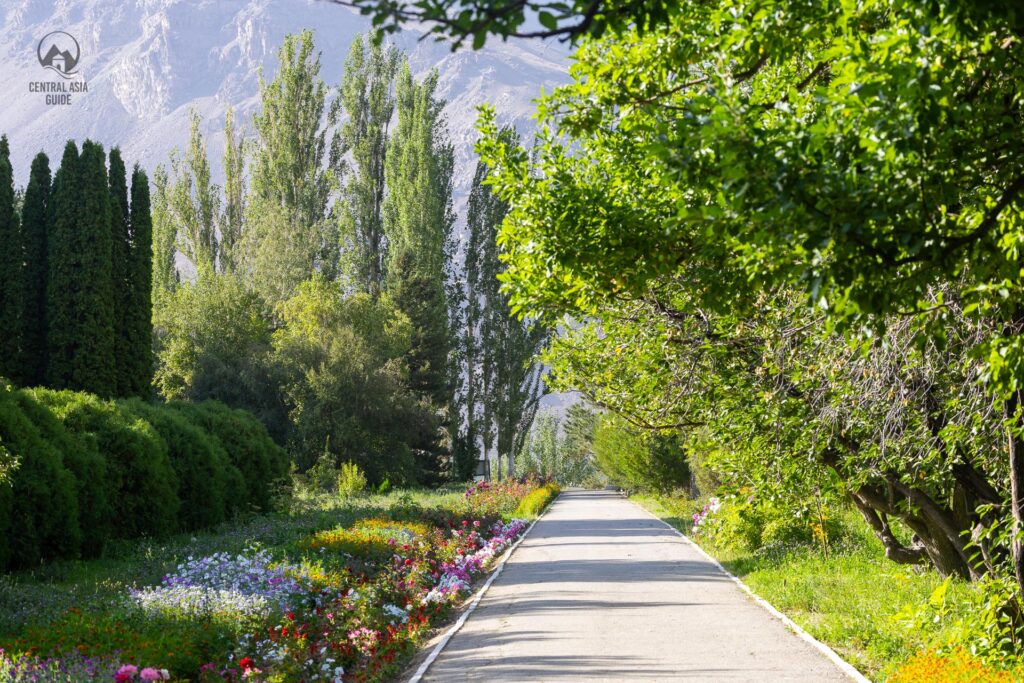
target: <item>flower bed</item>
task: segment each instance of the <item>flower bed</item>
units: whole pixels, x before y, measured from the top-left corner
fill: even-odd
[[[31,628],[15,643],[19,656],[0,654],[0,680],[52,680],[42,672],[75,670],[74,680],[167,680],[232,681],[375,681],[396,673],[427,632],[466,594],[472,583],[525,530],[527,523],[520,519],[501,520],[497,514],[508,514],[534,486],[519,482],[489,488],[482,495],[478,486],[449,510],[422,510],[422,521],[405,519],[412,515],[406,508],[394,514],[402,519],[365,518],[347,526],[315,530],[273,550],[255,547],[238,554],[218,553],[187,558],[156,585],[125,589],[117,605],[102,613],[69,612],[55,622]]]

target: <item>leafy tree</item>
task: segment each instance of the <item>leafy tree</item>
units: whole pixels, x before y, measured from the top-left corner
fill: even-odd
[[[554,479],[559,480],[559,433],[560,421],[556,416],[548,411],[537,415],[527,435],[515,466],[517,473],[535,475],[548,479]]]
[[[176,288],[178,281],[175,259],[176,229],[172,215],[168,171],[162,166],[157,166],[153,181],[155,190],[152,203],[151,219],[152,229],[152,261],[153,265],[152,286],[152,298],[155,304],[164,293],[171,292]]]
[[[267,361],[271,348],[270,310],[266,303],[236,275],[224,274],[193,283],[183,283],[172,293],[166,296],[154,313],[154,333],[157,358],[154,384],[164,399],[197,401],[215,399],[235,408],[245,409],[260,418],[278,442],[286,438],[288,421],[273,371]]]
[[[507,471],[514,471],[514,457],[521,449],[544,391],[543,370],[535,357],[548,339],[548,328],[531,320],[519,321],[511,315],[507,296],[500,289],[499,277],[505,268],[499,257],[498,231],[509,205],[487,187],[488,166],[482,161],[477,165],[468,201],[467,218],[468,233],[465,254],[465,287],[458,298],[463,304],[454,308],[464,316],[459,325],[460,379],[464,385],[460,394],[465,404],[466,432],[475,448],[480,448],[487,458],[494,449],[499,460],[507,461]],[[500,135],[508,141],[519,140],[512,129],[505,129]]]
[[[397,76],[396,91],[397,127],[390,139],[384,166],[387,193],[383,206],[383,229],[387,239],[386,285],[393,298],[413,323],[413,342],[409,354],[410,386],[422,398],[432,402],[443,416],[451,400],[448,361],[452,346],[448,321],[448,306],[445,285],[453,241],[452,178],[454,158],[442,116],[443,102],[436,97],[437,73],[432,73],[422,82],[415,82],[407,63],[403,63]],[[428,434],[423,442],[413,444],[424,470],[436,478],[440,477],[442,448],[437,434]]]
[[[278,307],[284,325],[274,333],[274,360],[283,372],[282,390],[286,398],[294,430],[290,446],[301,468],[308,468],[325,453],[336,466],[344,461],[357,463],[375,484],[387,479],[394,483],[415,481],[417,475],[409,445],[426,439],[433,423],[430,405],[421,402],[409,391],[406,359],[414,334],[409,320],[385,295],[375,298],[363,293],[344,298],[338,284],[319,277],[302,284],[295,296]]]
[[[539,412],[530,428],[515,462],[515,471],[520,474],[534,475],[553,480],[563,485],[586,486],[597,480],[597,468],[593,445],[600,416],[579,403],[574,403],[567,411],[565,419],[561,420],[551,411]]]
[[[183,157],[174,149],[171,156],[171,179],[165,184],[163,189],[165,203],[159,208],[168,222],[167,232],[174,235],[174,246],[195,266],[197,279],[212,277],[217,270],[218,252],[217,222],[220,209],[220,188],[212,182],[206,144],[200,130],[201,118],[195,110],[191,114],[191,121],[189,145]]]
[[[6,135],[0,138],[0,244],[4,245],[0,257],[0,331],[0,374],[20,383],[23,379],[22,352],[22,312],[24,305],[22,285],[23,281],[24,252],[18,214],[15,209],[15,197],[9,147]]]
[[[770,309],[772,299],[800,290],[825,318],[776,323],[775,330],[832,324],[875,336],[908,313],[922,320],[908,338],[925,349],[946,344],[951,317],[972,315],[986,334],[968,345],[986,363],[937,376],[941,387],[982,380],[1002,403],[994,412],[977,399],[976,422],[1002,428],[1001,411],[1011,418],[1003,465],[982,476],[1007,493],[1016,527],[1024,511],[1024,449],[1018,448],[1018,298],[1021,201],[1019,118],[1020,45],[1001,39],[1013,32],[1014,13],[999,5],[926,5],[896,1],[864,6],[734,2],[692,6],[662,30],[587,43],[580,52],[575,82],[542,103],[542,111],[558,132],[543,138],[534,164],[524,150],[496,143],[498,130],[487,118],[485,156],[499,170],[496,187],[514,206],[503,236],[510,257],[509,290],[518,309],[551,317],[601,315],[602,327],[590,326],[573,342],[580,351],[566,360],[591,379],[611,370],[612,354],[646,356],[647,364],[612,370],[631,383],[619,400],[613,394],[619,378],[601,382],[605,400],[623,405],[634,419],[659,426],[643,402],[670,372],[689,365],[665,365],[666,349],[730,340],[764,359],[765,337],[735,339],[736,324]],[[908,500],[873,507],[889,513],[915,507],[944,532],[910,554],[928,553],[941,569],[966,572],[958,539],[963,526],[949,525],[949,510],[929,505],[935,494],[909,485],[914,463],[927,462],[936,440],[945,443],[949,433],[940,420],[932,440],[920,440],[882,478],[902,478]],[[993,498],[993,490],[972,482],[990,432],[986,427],[977,443],[947,451],[941,491],[961,486],[972,494],[971,503]],[[778,372],[774,353],[760,371],[779,382],[771,415],[791,420],[794,376]],[[834,430],[817,449],[868,457],[859,441],[845,445]],[[689,374],[728,395],[739,388],[731,370],[721,386],[716,375]],[[674,427],[696,417],[673,411],[664,400],[654,402]],[[1018,583],[1024,583],[1024,548],[1012,542],[1013,567]],[[956,417],[960,411],[923,409],[907,415]],[[646,330],[628,320],[630,310],[652,323]],[[939,392],[928,400],[963,402]],[[962,525],[978,518],[952,511]],[[618,326],[616,343],[606,336],[609,325]],[[887,534],[884,518],[875,530]],[[873,40],[862,40],[867,25]]]
[[[511,0],[472,2],[465,0],[417,0],[413,2],[398,2],[378,0],[331,0],[337,4],[360,9],[361,13],[373,16],[374,23],[381,31],[391,33],[398,31],[403,23],[414,22],[434,25],[429,32],[452,41],[454,51],[471,37],[474,50],[483,47],[489,34],[499,36],[504,40],[510,37],[527,38],[559,38],[563,40],[575,40],[588,35],[599,37],[609,30],[618,32],[637,26],[646,30],[665,21],[691,4],[657,0],[586,0],[539,2],[524,0]]]
[[[108,180],[110,196],[111,240],[112,249],[111,262],[114,325],[113,332],[114,356],[118,361],[114,366],[116,396],[125,396],[133,394],[132,362],[127,362],[132,355],[132,340],[128,329],[132,311],[133,298],[129,276],[132,252],[132,230],[129,213],[128,187],[125,166],[118,148],[110,150]]]
[[[45,381],[46,356],[46,328],[48,252],[47,238],[49,205],[51,192],[51,176],[48,157],[40,152],[33,160],[21,215],[22,240],[25,260],[23,286],[23,306],[21,322],[21,341],[24,352],[20,360],[23,383],[28,386],[39,386]]]
[[[240,265],[240,255],[238,251],[242,237],[245,211],[245,160],[248,149],[245,138],[238,135],[235,130],[233,109],[229,106],[226,115],[224,127],[225,147],[223,161],[223,167],[225,175],[223,211],[219,224],[220,235],[218,252],[220,269],[225,272],[235,272]]]
[[[143,170],[137,164],[132,172],[130,213],[131,243],[127,272],[128,297],[124,331],[126,339],[126,354],[118,360],[127,367],[128,381],[122,391],[126,395],[148,398],[152,393],[153,365],[153,302],[152,298],[153,262],[152,218],[148,178]]]
[[[340,216],[345,274],[359,290],[378,293],[383,285],[385,249],[382,209],[385,193],[385,161],[388,144],[388,131],[395,107],[394,82],[399,62],[398,49],[358,37],[350,48],[339,93],[331,111],[335,117],[343,110],[346,117],[336,141],[335,156],[351,154],[353,166],[343,186]]]
[[[279,70],[272,82],[260,81],[261,110],[254,119],[255,134],[250,197],[247,210],[247,250],[256,284],[269,299],[279,301],[288,298],[297,286],[315,271],[333,277],[337,270],[338,256],[337,224],[327,215],[331,192],[335,184],[334,171],[325,167],[325,155],[328,150],[327,133],[321,126],[324,116],[327,88],[320,77],[320,56],[314,54],[312,31],[305,31],[300,34],[287,36],[278,52]]]
[[[577,464],[581,469],[585,467],[585,463],[592,462],[595,456],[593,448],[593,443],[600,416],[581,402],[577,402],[568,407],[563,425],[563,438],[562,447],[565,452],[564,458]]]
[[[593,448],[599,466],[611,481],[626,489],[665,492],[688,486],[690,473],[684,451],[677,435],[670,433],[645,433],[613,414],[606,414],[601,417],[595,430]]]

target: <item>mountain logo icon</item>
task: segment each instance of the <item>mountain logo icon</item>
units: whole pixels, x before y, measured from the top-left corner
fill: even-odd
[[[53,31],[42,38],[37,48],[37,56],[41,66],[55,71],[63,77],[68,78],[76,74],[76,70],[80,57],[80,48],[76,38],[63,31]]]

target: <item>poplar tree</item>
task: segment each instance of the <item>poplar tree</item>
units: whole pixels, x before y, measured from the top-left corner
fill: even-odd
[[[408,63],[403,62],[396,83],[397,127],[389,142],[385,166],[387,194],[383,204],[383,228],[387,240],[386,283],[394,299],[414,324],[413,347],[409,355],[410,386],[417,394],[433,403],[442,417],[450,410],[453,389],[448,368],[449,356],[452,349],[445,284],[448,277],[447,267],[453,252],[452,178],[454,157],[442,115],[444,102],[436,97],[437,73],[433,72],[420,83],[413,79]],[[438,434],[428,441],[415,446],[427,477],[436,476],[440,469],[441,445]]]
[[[175,261],[176,230],[171,215],[169,192],[169,180],[166,168],[161,165],[155,169],[153,182],[155,191],[152,198],[151,226],[152,230],[152,301],[156,304],[162,295],[173,291],[177,284],[177,276]]]
[[[0,139],[0,375],[8,378],[17,383],[22,383],[21,334],[21,319],[23,307],[22,288],[24,257],[18,217],[15,208],[15,197],[9,147],[7,137],[3,135]]]
[[[246,151],[245,140],[235,132],[233,108],[229,107],[226,114],[224,129],[225,145],[223,160],[223,167],[225,175],[224,192],[224,209],[220,219],[219,264],[222,272],[235,272],[239,263],[238,249],[242,234],[245,208],[245,193],[244,162]]]
[[[67,145],[55,189],[54,228],[51,232],[51,261],[49,285],[50,318],[48,379],[51,386],[92,392],[105,397],[115,396],[114,317],[110,192],[103,147],[87,139],[79,156],[73,142]]]
[[[134,394],[131,390],[133,383],[131,363],[127,362],[132,352],[131,341],[128,328],[131,312],[132,298],[128,272],[132,247],[131,230],[129,220],[128,192],[125,166],[119,148],[112,148],[109,154],[109,165],[108,180],[110,196],[111,254],[111,280],[113,292],[113,335],[114,355],[117,361],[114,368],[116,396],[128,396]]]
[[[296,286],[317,271],[331,278],[336,274],[338,261],[337,223],[328,219],[328,205],[334,182],[334,173],[325,167],[325,156],[328,150],[326,130],[320,126],[324,116],[327,88],[320,76],[320,58],[314,51],[312,32],[307,30],[298,35],[287,35],[278,53],[280,69],[271,82],[260,79],[261,110],[254,118],[255,139],[251,170],[251,194],[247,209],[248,249],[257,286],[271,301],[283,300],[292,294]]]
[[[476,168],[467,206],[467,243],[465,257],[466,290],[465,323],[460,345],[466,368],[462,374],[467,417],[467,434],[480,439],[479,445],[485,456],[495,453],[499,462],[506,461],[506,472],[515,472],[514,458],[522,449],[545,389],[542,366],[536,358],[549,336],[549,330],[531,320],[520,320],[511,313],[507,296],[501,291],[499,278],[505,267],[499,256],[497,236],[509,206],[485,184],[489,170],[482,160]],[[501,138],[512,145],[518,143],[518,137],[512,128],[501,130]]]
[[[51,174],[48,157],[41,151],[33,160],[28,184],[25,192],[21,224],[25,264],[23,272],[23,306],[21,323],[22,363],[22,376],[25,386],[36,386],[45,383],[46,353],[46,331],[48,248],[47,243],[48,217],[51,189]]]
[[[127,281],[129,298],[125,323],[125,333],[128,340],[127,355],[123,360],[128,367],[130,381],[125,390],[127,394],[148,398],[151,394],[153,369],[152,346],[152,303],[153,257],[152,230],[149,182],[145,173],[137,164],[132,172],[131,191],[130,222],[132,240],[127,269]]]
[[[343,109],[346,116],[337,140],[338,146],[335,157],[351,153],[352,168],[343,187],[340,212],[340,226],[345,273],[356,288],[375,294],[379,292],[383,283],[385,248],[382,209],[385,193],[385,163],[389,127],[395,107],[394,82],[399,62],[399,51],[394,47],[376,43],[360,36],[352,44],[344,69],[339,98],[335,102],[332,113],[335,117],[339,109]]]
[[[173,228],[176,248],[195,266],[197,278],[201,280],[211,277],[215,274],[218,255],[217,222],[220,208],[220,188],[212,182],[206,143],[200,129],[202,119],[194,110],[191,115],[189,145],[182,156],[176,148],[171,155],[171,177],[165,187],[166,216]]]

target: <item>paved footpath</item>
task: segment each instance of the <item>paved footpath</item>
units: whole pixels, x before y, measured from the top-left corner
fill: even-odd
[[[426,673],[427,681],[639,681],[662,680],[732,681],[850,681],[829,659],[799,638],[744,593],[730,579],[671,530],[614,492],[571,491],[563,493],[514,553],[477,608]]]

